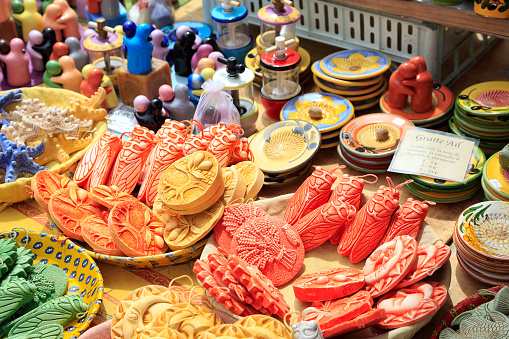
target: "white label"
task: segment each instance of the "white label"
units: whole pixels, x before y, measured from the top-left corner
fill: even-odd
[[[489,180],[492,185],[497,188],[500,188],[504,186],[498,181],[499,180],[494,179],[491,179]]]
[[[405,121],[403,119],[399,118],[395,118],[392,122],[399,126],[401,126],[405,124]]]

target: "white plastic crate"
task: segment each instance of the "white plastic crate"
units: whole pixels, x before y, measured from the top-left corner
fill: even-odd
[[[399,63],[407,61],[413,56],[420,55],[426,60],[428,68],[434,79],[448,85],[464,72],[490,48],[496,39],[492,37],[478,35],[464,30],[452,29],[443,26],[410,19],[392,16],[388,14],[368,11],[328,2],[311,0],[294,0],[294,5],[300,12],[302,16],[297,26],[297,36],[348,49],[369,49],[381,51],[386,54],[394,61]],[[256,13],[260,8],[272,4],[272,0],[240,0],[241,4],[247,7],[249,23],[259,25]],[[210,12],[217,3],[213,0],[202,0],[205,21],[214,28],[214,23],[210,17]],[[446,77],[442,78],[442,62],[453,54],[455,59],[453,72]],[[468,57],[460,63],[457,55],[459,47],[465,43],[469,44]],[[473,39],[481,39],[482,43],[473,44]]]

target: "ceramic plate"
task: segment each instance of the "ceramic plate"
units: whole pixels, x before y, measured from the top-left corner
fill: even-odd
[[[507,274],[499,274],[502,272],[491,272],[480,267],[472,263],[465,258],[462,252],[457,251],[457,255],[464,265],[477,274],[483,278],[496,281],[507,284],[509,283],[509,275]]]
[[[491,278],[487,278],[483,276],[476,271],[474,271],[470,266],[466,265],[462,257],[457,255],[458,262],[459,264],[466,273],[476,280],[481,282],[492,286],[495,285],[500,285],[509,283],[509,281],[501,281]]]
[[[283,181],[290,178],[301,175],[303,173],[302,172],[306,171],[311,167],[313,162],[311,160],[303,166],[303,167],[296,170],[280,174],[264,174],[265,179],[267,179],[267,181]]]
[[[307,121],[297,120],[285,120],[270,125],[253,136],[249,143],[250,149],[253,155],[255,164],[265,173],[270,173],[275,174],[288,172],[299,168],[312,159],[321,146],[321,135],[317,127]]]
[[[488,159],[483,168],[483,178],[484,182],[495,194],[505,198],[509,200],[509,172],[501,167],[499,161],[499,153],[496,153]]]
[[[437,126],[447,126],[448,128],[448,121],[454,114],[452,109],[445,114],[443,115],[438,119],[429,121],[413,121],[416,126],[419,127],[423,128],[436,129]]]
[[[338,147],[337,151],[342,153],[344,157],[348,160],[351,159],[360,164],[365,165],[387,165],[387,166],[392,162],[392,158],[388,160],[379,160],[379,158],[372,159],[368,160],[365,160],[365,158],[356,157],[350,153],[347,152],[344,147],[340,144]]]
[[[322,79],[334,84],[347,87],[356,86],[354,87],[363,86],[368,86],[373,85],[380,82],[381,77],[379,76],[374,77],[361,80],[355,80],[349,81],[347,80],[337,79],[326,74],[321,70],[320,65],[320,61],[316,61],[311,67],[311,70],[314,75],[320,79]]]
[[[317,77],[316,75],[313,75],[313,80],[316,85],[328,92],[340,95],[349,95],[347,96],[363,95],[371,93],[380,89],[384,84],[385,79],[380,77],[380,81],[376,83],[372,86],[361,86],[343,87]]]
[[[329,95],[321,93],[308,93],[290,100],[282,108],[280,116],[280,120],[304,120],[316,126],[321,133],[335,130],[344,125],[354,117],[354,109],[350,101],[340,96],[331,94]],[[323,119],[317,120],[312,119],[308,114],[308,110],[313,107],[321,110]]]
[[[491,199],[492,200],[507,201],[509,200],[505,198],[492,191],[483,179],[482,181],[481,179],[481,184],[484,191]]]
[[[411,104],[402,109],[398,109],[390,107],[387,102],[388,93],[384,94],[380,100],[380,107],[385,112],[399,115],[413,121],[419,121],[423,123],[432,121],[435,119],[439,119],[453,107],[453,96],[451,91],[446,87],[439,84],[435,83],[433,93],[433,103],[432,107],[428,112],[416,113],[411,109]]]
[[[440,188],[427,186],[420,183],[415,180],[415,176],[403,174],[402,177],[406,180],[411,179],[415,181],[407,185],[409,185],[416,190],[425,194],[432,193],[448,194],[459,193],[463,193],[471,190],[475,188],[475,189],[479,189],[479,180],[472,182],[468,185],[451,188]]]
[[[453,116],[449,121],[449,126],[454,133],[459,135],[468,136],[473,138],[480,139],[480,145],[488,145],[494,148],[499,147],[501,149],[509,142],[509,138],[504,138],[486,137],[473,133],[467,131],[457,124]]]
[[[371,173],[383,173],[387,172],[387,168],[383,169],[375,169],[358,166],[348,161],[343,155],[341,151],[339,151],[338,154],[341,160],[349,167],[362,172]]]
[[[371,92],[361,95],[354,95],[341,94],[343,97],[351,101],[360,101],[372,99],[380,95],[386,91],[387,87],[387,83],[385,79],[383,79],[382,86],[377,88]],[[322,92],[326,92],[338,94],[337,91],[332,91],[328,88],[321,85],[322,84],[317,84],[317,87],[321,89]]]
[[[509,125],[505,125],[495,122],[491,121],[485,124],[480,124],[478,120],[473,119],[466,115],[455,109],[454,112],[454,117],[455,121],[461,121],[463,125],[468,125],[473,128],[479,131],[488,132],[504,132],[509,133]]]
[[[479,188],[475,188],[471,191],[469,191],[465,192],[465,195],[455,197],[445,198],[442,197],[440,198],[436,196],[437,194],[434,194],[435,196],[431,196],[427,194],[414,189],[412,186],[405,185],[405,186],[409,192],[418,197],[425,200],[433,201],[437,203],[454,203],[466,200],[472,197],[477,193],[478,189]]]
[[[376,98],[365,100],[366,101],[352,102],[352,103],[356,111],[358,111],[370,108],[376,106],[378,103],[378,97],[374,97]]]
[[[330,55],[321,60],[320,65],[321,70],[328,75],[340,79],[365,79],[379,75],[386,71],[391,66],[391,60],[385,55],[377,51],[363,50],[345,50]]]
[[[508,237],[509,223],[508,215],[509,209],[509,202],[495,201],[488,201],[475,204],[463,211],[459,217],[456,225],[458,233],[458,237],[471,249],[482,256],[491,257],[500,261],[509,263],[509,235]]]
[[[321,133],[322,137],[322,141],[323,143],[324,139],[328,139],[332,138],[337,137],[340,135],[341,130],[339,127],[337,130],[329,131],[331,132]]]
[[[468,124],[463,120],[461,116],[454,115],[454,119],[457,126],[467,132],[478,135],[483,138],[492,138],[492,137],[496,138],[503,137],[507,138],[509,131],[505,130],[500,131],[500,130],[492,128],[493,129],[486,128],[482,128],[478,129],[477,126]]]
[[[92,258],[81,248],[73,244],[69,241],[58,241],[56,237],[45,233],[36,233],[32,231],[28,231],[28,240],[27,233],[23,230],[13,230],[10,237],[8,233],[0,234],[0,238],[12,237],[19,243],[24,245],[26,249],[31,249],[35,255],[34,264],[54,265],[61,268],[67,275],[68,279],[68,286],[67,295],[74,294],[78,294],[88,306],[87,315],[66,325],[62,338],[65,339],[75,339],[87,329],[96,315],[102,301],[103,295],[103,279],[98,267]]]
[[[366,164],[366,162],[361,162],[357,161],[357,159],[353,157],[346,152],[343,151],[340,146],[339,151],[340,153],[342,158],[349,162],[349,163],[358,167],[362,167],[366,169],[382,169],[387,170],[389,166],[389,164],[379,163],[374,162],[373,164]]]
[[[281,182],[276,181],[272,182],[267,182],[265,180],[263,184],[266,186],[275,187],[277,187],[282,186],[294,183],[300,181],[304,181],[310,174],[310,170],[313,166],[309,166],[299,175],[292,177]]]
[[[412,122],[404,118],[395,115],[383,113],[378,113],[374,114],[369,114],[361,116],[352,120],[342,128],[340,140],[343,146],[352,154],[370,158],[391,156],[394,154],[400,139],[406,129],[414,126]],[[376,131],[382,128],[388,129],[389,135],[389,139],[382,142],[376,140]]]
[[[469,165],[469,171],[466,178],[465,177],[465,182],[461,183],[450,181],[446,181],[442,179],[436,179],[424,176],[410,175],[412,179],[424,185],[444,189],[452,188],[463,187],[474,181],[480,177],[482,173],[482,171],[486,158],[484,154],[479,147],[475,147],[472,154]]]
[[[469,121],[473,121],[474,124],[478,124],[486,126],[490,126],[494,124],[494,126],[509,126],[509,116],[485,116],[487,115],[477,116],[472,114],[464,111],[456,104],[456,111],[462,115],[466,119]]]
[[[458,96],[456,100],[456,105],[462,110],[477,116],[492,116],[509,115],[509,82],[503,81],[492,81],[477,84],[464,89]]]

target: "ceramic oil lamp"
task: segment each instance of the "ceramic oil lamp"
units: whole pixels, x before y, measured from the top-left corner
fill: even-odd
[[[244,136],[249,136],[255,132],[256,126],[255,126],[258,115],[258,107],[253,97],[253,87],[254,73],[242,64],[238,64],[236,57],[230,57],[227,59],[220,56],[217,60],[227,66],[216,71],[213,77],[213,80],[220,80],[224,85],[224,89],[232,96],[233,102],[239,112],[241,125],[244,131]],[[242,90],[245,97],[240,97],[240,91]]]
[[[276,46],[265,50],[266,53],[262,54],[260,62],[262,67],[262,74],[263,76],[262,87],[260,91],[260,97],[266,113],[270,118],[279,120],[280,112],[283,106],[291,99],[299,95],[301,88],[299,84],[299,73],[300,55],[296,52],[285,47],[294,43],[292,40],[287,41],[281,36],[276,38]]]
[[[95,29],[96,33],[89,36],[84,40],[83,44],[85,48],[90,54],[92,59],[92,63],[94,66],[103,70],[104,74],[108,76],[115,86],[117,83],[117,71],[124,63],[124,54],[122,50],[123,34],[117,33],[115,29],[107,26],[104,18],[100,18],[95,22],[89,22],[89,26]]]
[[[239,2],[230,0],[222,0],[222,4],[211,11],[211,17],[216,23],[216,33],[218,46],[222,49],[226,57],[235,57],[239,60],[243,60],[252,47],[252,38],[249,34],[249,29],[248,22],[245,20],[247,16],[247,9],[245,6],[241,6]]]

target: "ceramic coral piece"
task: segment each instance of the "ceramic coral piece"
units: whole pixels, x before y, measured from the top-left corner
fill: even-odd
[[[363,272],[352,268],[337,268],[329,270],[315,273],[305,274],[296,279],[292,284],[295,296],[299,300],[311,302],[323,300],[328,300],[337,299],[352,294],[361,289],[364,285],[364,276]]]
[[[317,167],[313,173],[297,190],[289,202],[284,215],[284,220],[291,225],[295,225],[299,219],[303,217],[318,207],[321,206],[328,201],[330,194],[331,187],[337,177],[332,173],[319,167]]]
[[[22,119],[23,125],[34,130],[38,135],[52,135],[60,133],[72,137],[77,137],[85,132],[91,131],[93,127],[93,121],[88,119],[81,120],[79,119],[75,119],[74,116],[68,116],[66,108],[64,110],[54,107],[50,107],[48,112],[43,113],[41,116],[23,116]]]
[[[257,196],[263,185],[264,177],[263,172],[258,168],[254,162],[250,161],[242,161],[232,166],[243,178],[246,183],[246,193],[244,197],[244,201],[248,201],[250,199],[256,199]]]
[[[239,228],[246,222],[254,218],[268,216],[266,212],[259,208],[251,204],[240,204],[225,208],[222,218],[214,228],[214,236],[220,250],[222,252],[228,255],[232,253],[231,248],[231,243],[233,239],[233,236],[237,230]]]
[[[80,99],[70,98],[69,103],[68,114],[73,116],[78,119],[90,119],[94,121],[100,121],[105,119],[107,115],[107,111],[99,107],[106,97],[106,93],[105,89],[101,87],[90,98],[84,99]]]
[[[33,175],[42,170],[46,170],[46,168],[35,163],[33,159],[43,154],[46,147],[45,143],[43,142],[34,147],[28,147],[24,145],[17,146],[17,144],[9,141],[7,137],[4,133],[0,133],[0,147],[2,151],[0,154],[0,168],[5,169],[5,178],[4,182],[14,182],[21,173],[28,173]]]
[[[103,211],[103,212],[89,216],[82,221],[82,235],[86,243],[96,252],[112,256],[124,256],[124,254],[114,242],[108,227],[108,219],[110,212],[108,211]]]
[[[275,286],[279,286],[283,285],[292,279],[298,272],[302,266],[304,258],[304,246],[299,236],[296,231],[292,229],[290,225],[280,219],[268,216],[270,217],[260,217],[249,220],[242,225],[234,234],[230,249],[233,254],[243,259],[249,264],[255,266],[271,280]]]
[[[115,186],[98,185],[100,186],[95,186],[91,187],[89,192],[92,196],[92,199],[98,203],[106,207],[111,209],[117,204],[124,201],[136,201],[136,198],[131,195],[121,191]]]
[[[430,276],[437,270],[447,262],[451,254],[451,250],[450,247],[444,244],[437,244],[435,245],[419,246],[417,252],[417,257],[411,269],[395,288],[398,289],[411,285],[423,279],[428,276]]]
[[[392,217],[389,227],[385,235],[379,245],[391,240],[400,235],[408,235],[414,238],[416,238],[423,222],[427,214],[429,204],[435,205],[433,202],[424,201],[420,201],[409,198],[406,203],[399,207]]]
[[[333,200],[310,212],[293,225],[293,229],[297,231],[304,245],[305,251],[308,251],[319,246],[328,240],[336,232],[350,223],[355,216],[356,210],[352,205],[342,200]]]
[[[345,322],[339,323],[335,325],[330,328],[322,330],[323,336],[326,338],[333,337],[350,333],[358,331],[376,325],[388,317],[384,309],[376,309],[376,308],[362,314],[351,320]]]
[[[445,302],[447,298],[447,288],[443,285],[436,282],[428,281],[416,283],[412,285],[389,293],[381,298],[377,304],[377,309],[384,309],[387,314],[387,318],[376,325],[382,328],[388,329],[399,328],[403,326],[407,326],[415,323],[435,313]]]
[[[417,245],[416,240],[408,236],[399,236],[389,242],[384,244],[375,250],[366,261],[363,270],[365,276],[366,290],[370,293],[372,297],[376,297],[386,293],[397,285],[408,273],[411,269],[414,262],[417,256]]]
[[[106,209],[95,202],[87,191],[79,188],[64,188],[54,193],[51,197],[49,201],[48,207],[52,221],[56,224],[61,231],[71,239],[75,239],[80,241],[84,241],[82,234],[82,223],[85,218],[91,215],[100,213]]]
[[[164,226],[160,220],[154,215],[150,209],[140,202],[136,201],[125,201],[118,204],[112,209],[108,219],[108,225],[112,237],[116,245],[120,248],[122,252],[128,256],[144,256],[162,254],[168,249],[163,237]]]

